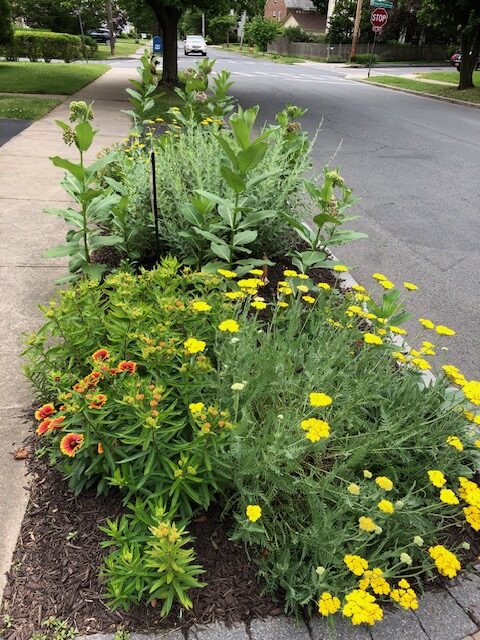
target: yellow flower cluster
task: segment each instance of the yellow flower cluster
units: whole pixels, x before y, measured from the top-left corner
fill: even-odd
[[[330,426],[326,421],[315,418],[310,418],[301,421],[301,427],[306,433],[306,438],[312,442],[317,442],[324,438],[327,438],[330,434]]]
[[[383,499],[377,505],[380,510],[385,513],[390,514],[394,513],[395,509],[393,504],[391,501]]]
[[[369,517],[364,516],[360,516],[358,520],[358,525],[361,530],[369,533],[374,532],[377,530],[377,526],[375,522]]]
[[[227,332],[234,333],[238,332],[240,328],[238,323],[233,319],[228,319],[223,321],[218,325],[218,329],[223,332]]]
[[[461,569],[461,564],[455,554],[446,549],[443,545],[437,545],[429,548],[429,554],[435,562],[438,572],[442,575],[449,578],[454,578],[459,570]]]
[[[353,573],[358,576],[362,576],[364,572],[368,569],[368,561],[360,556],[356,555],[349,555],[345,555],[343,560],[348,569]]]
[[[444,475],[441,471],[437,470],[429,470],[428,472],[428,476],[430,481],[435,487],[440,488],[444,486],[446,482],[446,479]]]
[[[460,488],[458,492],[459,496],[468,504],[477,508],[480,509],[480,487],[474,482],[470,481],[466,478],[462,477],[459,477]]]
[[[192,307],[194,311],[203,312],[207,312],[211,310],[213,308],[209,304],[203,301],[193,301],[192,303]]]
[[[480,508],[474,506],[471,506],[463,508],[463,512],[466,520],[475,531],[480,531]]]
[[[379,568],[375,568],[364,572],[362,578],[359,582],[359,586],[361,590],[366,590],[370,587],[376,595],[389,595],[391,587],[384,577],[383,571]]]
[[[318,610],[321,615],[325,617],[336,613],[340,608],[341,604],[339,599],[328,592],[323,592],[320,597],[318,604]]]
[[[333,400],[330,396],[322,392],[311,392],[309,395],[309,401],[312,407],[324,407],[332,404]]]
[[[193,354],[204,351],[206,347],[206,342],[192,337],[186,340],[183,344],[188,353]]]
[[[451,435],[447,437],[446,442],[446,443],[459,451],[463,451],[464,447],[463,444],[460,439],[456,436]]]
[[[261,516],[262,514],[262,510],[260,506],[258,505],[248,505],[246,508],[246,515],[248,519],[252,522],[256,522]]]
[[[265,283],[260,279],[256,277],[251,278],[240,279],[237,283],[240,289],[246,293],[252,295],[256,295],[259,288],[265,286]]]
[[[369,593],[360,589],[353,591],[346,596],[346,603],[343,608],[342,612],[345,617],[351,618],[352,624],[357,625],[364,623],[371,625],[378,621],[382,620],[383,616],[383,612],[381,608],[376,602],[375,597]]]
[[[467,399],[473,404],[480,406],[480,381],[473,380],[466,383],[463,387],[463,391]]]
[[[375,478],[375,481],[378,486],[386,491],[391,491],[393,488],[393,483],[388,477],[382,476],[378,476],[380,477]]]
[[[463,387],[467,382],[465,377],[456,366],[447,364],[442,366],[442,370],[443,370],[447,378],[459,386]]]
[[[376,335],[369,332],[368,332],[364,334],[364,342],[367,344],[375,345],[379,345],[383,344],[383,342],[382,338]]]
[[[396,602],[404,609],[411,609],[413,610],[418,609],[418,601],[417,596],[415,592],[410,586],[407,580],[403,579],[398,582],[398,588],[391,591],[390,597]]]
[[[443,488],[440,492],[440,499],[443,503],[451,505],[455,505],[459,504],[459,500],[455,494],[451,489],[447,489]]]

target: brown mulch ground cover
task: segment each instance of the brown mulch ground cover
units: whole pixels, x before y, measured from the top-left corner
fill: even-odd
[[[261,596],[254,565],[248,558],[243,546],[228,540],[230,525],[228,521],[221,521],[219,508],[214,507],[194,520],[188,530],[194,537],[197,560],[207,572],[201,577],[209,586],[191,592],[194,607],[191,612],[181,612],[177,606],[166,619],[160,619],[160,608],[137,606],[128,612],[110,611],[102,598],[102,586],[97,575],[103,556],[109,550],[101,550],[99,544],[104,537],[97,527],[107,518],[120,515],[123,511],[120,494],[113,492],[107,496],[97,497],[94,492],[85,492],[77,498],[73,495],[60,475],[30,453],[28,460],[31,490],[30,499],[22,525],[6,587],[0,615],[8,614],[12,620],[12,627],[4,630],[3,639],[8,640],[26,640],[39,629],[42,621],[51,616],[69,620],[81,633],[114,632],[119,625],[138,631],[150,631],[156,628],[179,626],[187,627],[196,622],[201,624],[223,619],[228,624],[282,612],[271,599]]]

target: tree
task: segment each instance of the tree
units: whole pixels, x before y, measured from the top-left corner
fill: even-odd
[[[23,18],[28,26],[34,28],[46,29],[56,32],[62,32],[76,34],[80,33],[78,10],[81,11],[83,25],[86,30],[97,28],[102,24],[106,22],[107,16],[105,0],[83,0],[79,1],[71,0],[41,0],[13,0],[12,9],[15,16]]]
[[[459,35],[462,58],[460,66],[459,83],[458,90],[462,90],[474,87],[473,74],[480,52],[480,0],[422,0],[422,6],[419,12],[419,18],[423,23],[431,26],[455,29]]]
[[[353,34],[354,19],[356,6],[355,0],[337,0],[334,11],[331,17],[327,36],[330,43],[345,43],[351,41]]]
[[[9,0],[0,0],[0,45],[7,45],[11,43],[13,39],[13,31],[11,13],[11,9],[10,5]]]
[[[274,41],[277,36],[281,34],[281,29],[277,21],[266,19],[261,16],[256,16],[246,24],[244,37],[248,42],[257,46],[262,51],[266,51],[268,44]]]

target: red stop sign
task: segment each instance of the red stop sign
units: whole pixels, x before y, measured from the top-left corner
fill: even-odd
[[[380,30],[384,27],[388,20],[388,11],[384,8],[375,8],[372,13],[370,20],[374,30]]]

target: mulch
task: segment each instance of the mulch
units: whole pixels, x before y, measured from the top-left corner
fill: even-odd
[[[271,598],[261,596],[254,563],[247,556],[244,546],[229,540],[231,521],[221,520],[219,507],[215,507],[194,519],[188,530],[194,538],[197,561],[207,572],[200,577],[208,586],[190,592],[194,606],[192,611],[186,612],[177,606],[166,619],[160,618],[160,607],[138,606],[127,612],[110,610],[102,597],[103,588],[98,576],[103,555],[109,552],[98,545],[105,538],[98,528],[107,517],[116,517],[123,513],[121,494],[112,492],[107,496],[97,497],[94,492],[85,492],[75,498],[60,474],[36,457],[30,442],[28,461],[30,480],[30,498],[9,573],[0,615],[11,615],[12,626],[3,632],[4,640],[28,640],[45,618],[53,616],[70,621],[80,633],[113,632],[121,625],[128,629],[146,632],[161,628],[188,627],[195,623],[209,623],[220,619],[228,624],[281,613],[281,609]]]

